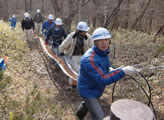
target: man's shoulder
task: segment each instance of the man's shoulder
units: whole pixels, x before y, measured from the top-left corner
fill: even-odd
[[[46,20],[43,22],[43,26],[44,25],[48,24],[48,20]]]
[[[90,37],[92,36],[88,33],[85,34]]]
[[[65,30],[63,26],[61,26],[60,29]]]
[[[75,33],[75,31],[74,31],[70,33],[70,35],[74,35]]]
[[[49,28],[51,29],[55,29],[56,25],[54,24]]]
[[[44,20],[43,23],[44,23],[49,20]]]
[[[91,55],[93,51],[91,47],[90,49],[88,49],[82,57],[82,60],[85,62],[90,62]]]
[[[88,33],[85,35],[87,36],[87,40],[91,40],[92,36]]]
[[[32,21],[32,18],[30,17],[26,17],[28,18],[24,18],[24,21]]]
[[[69,32],[68,37],[72,38],[75,33],[75,31],[70,33]]]

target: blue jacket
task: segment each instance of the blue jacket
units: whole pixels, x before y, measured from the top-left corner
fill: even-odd
[[[11,17],[13,18],[9,18],[9,20],[11,23],[11,27],[14,27],[15,28],[17,20],[18,19]]]
[[[53,46],[59,46],[62,42],[63,40],[62,40],[64,36],[64,39],[67,37],[66,33],[63,27],[64,26],[62,26],[58,28],[56,28],[56,25],[54,25],[48,30],[47,34],[46,39],[47,42],[50,38],[50,36],[53,36]]]
[[[41,30],[44,34],[46,38],[47,32],[50,28],[51,27],[56,23],[53,21],[52,22],[50,25],[47,19],[46,21],[43,22]]]
[[[6,69],[6,65],[4,59],[2,57],[0,60],[0,72],[2,69],[2,71]]]
[[[119,80],[125,76],[125,73],[120,69],[110,72],[109,71],[110,64],[109,61],[109,55],[108,57],[109,50],[107,50],[104,52],[100,50],[95,46],[94,46],[88,50],[83,56],[81,59],[80,64],[80,70],[78,80],[78,86],[77,86],[80,96],[84,98],[85,99],[93,98],[97,98],[101,97],[104,91],[106,85],[108,85],[118,80]]]

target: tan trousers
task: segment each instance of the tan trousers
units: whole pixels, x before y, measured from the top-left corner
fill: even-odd
[[[35,33],[39,35],[40,31],[41,23],[36,23],[35,21]]]
[[[78,72],[77,69],[79,70],[80,64],[80,60],[82,56],[72,56],[72,59],[75,64],[75,66],[73,66],[76,70],[74,71]],[[69,78],[69,84],[72,85],[72,80],[73,79]]]
[[[28,41],[31,41],[33,37],[32,36],[32,29],[26,30],[28,29],[25,29],[26,37]]]

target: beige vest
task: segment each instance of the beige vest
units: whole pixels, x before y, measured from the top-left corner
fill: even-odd
[[[75,39],[71,37],[75,34],[75,32],[71,32],[67,37],[62,43],[59,48],[59,52],[62,53],[66,54],[67,56],[72,57],[72,53],[73,54],[76,43],[76,39],[77,41],[76,37]],[[92,44],[91,37],[91,35],[87,33],[86,36],[87,34],[88,39],[84,41],[84,52],[86,52],[90,47],[91,49]]]

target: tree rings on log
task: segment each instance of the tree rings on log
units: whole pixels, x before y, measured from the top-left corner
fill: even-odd
[[[126,99],[121,99],[117,101],[116,100],[113,104],[112,102],[111,109],[111,116],[110,120],[155,120],[154,114],[153,113],[151,109],[146,105],[140,102],[134,100]]]

